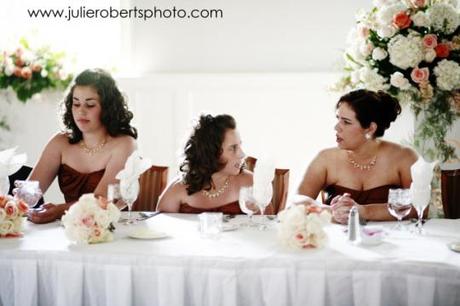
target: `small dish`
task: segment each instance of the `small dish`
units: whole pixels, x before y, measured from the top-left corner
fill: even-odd
[[[365,227],[361,227],[361,232],[360,230],[361,238],[361,243],[364,245],[368,245],[373,246],[381,244],[385,235],[385,234],[384,230],[382,226],[363,226]]]
[[[164,233],[165,232],[160,232],[147,228],[137,228],[139,229],[135,229],[128,233],[128,237],[136,239],[159,239],[168,237],[168,234]]]
[[[456,252],[460,252],[460,242],[456,241],[458,242],[452,242],[447,244],[447,245],[452,251]]]

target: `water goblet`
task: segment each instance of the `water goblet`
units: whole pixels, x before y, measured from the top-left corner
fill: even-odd
[[[395,217],[398,221],[398,222],[394,229],[399,231],[404,229],[400,221],[409,214],[412,207],[411,202],[411,195],[409,189],[389,189],[388,200],[388,209],[391,215]]]
[[[241,211],[249,216],[249,221],[240,225],[250,227],[256,226],[253,220],[253,215],[259,211],[259,209],[253,195],[253,188],[251,187],[243,187],[240,189],[239,198],[239,204]]]
[[[261,216],[260,219],[259,229],[261,230],[265,230],[267,229],[267,225],[265,221],[264,214],[265,209],[269,205],[273,195],[273,188],[271,183],[267,183],[261,190],[254,190],[254,186],[253,189],[254,197],[257,205],[260,211]]]
[[[128,224],[133,224],[137,223],[137,221],[131,218],[131,215],[132,207],[138,196],[138,195],[140,188],[139,181],[136,179],[132,180],[126,181],[120,181],[120,193],[122,198],[128,207],[128,217],[125,224],[130,225]]]
[[[30,208],[33,208],[41,198],[43,194],[39,186],[39,181],[32,181],[16,180],[14,183],[15,188],[13,190],[14,197],[18,199],[22,199]]]
[[[431,198],[431,188],[430,186],[426,186],[426,188],[421,188],[411,187],[412,204],[416,210],[418,215],[418,220],[416,224],[417,233],[420,234],[424,234],[423,223],[423,213],[429,202]]]
[[[113,184],[109,184],[107,188],[107,201],[115,205],[119,210],[123,210],[127,206],[125,202],[123,200],[120,191],[120,186],[117,182]]]

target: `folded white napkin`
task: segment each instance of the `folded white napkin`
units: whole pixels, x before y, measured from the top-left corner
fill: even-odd
[[[124,169],[119,172],[116,177],[120,182],[120,192],[123,197],[128,199],[137,198],[137,194],[139,191],[138,180],[141,174],[151,167],[152,163],[150,159],[146,158],[143,158],[138,150],[136,150],[129,156],[126,162]]]
[[[25,153],[19,154],[15,154],[17,147],[14,147],[0,152],[0,194],[6,194],[9,189],[9,183],[8,176],[16,172],[25,164],[27,160],[27,156]]]
[[[258,159],[254,169],[253,180],[253,195],[256,201],[261,204],[265,205],[269,203],[273,195],[272,184],[275,172],[275,167],[273,161],[266,159]]]
[[[412,182],[411,188],[421,189],[425,189],[431,186],[431,182],[433,177],[433,169],[436,163],[436,161],[429,163],[425,161],[422,157],[419,157],[416,163],[411,166],[411,170]]]

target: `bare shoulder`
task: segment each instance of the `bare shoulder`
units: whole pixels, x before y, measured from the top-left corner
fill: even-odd
[[[342,152],[342,150],[338,148],[327,148],[318,152],[318,153],[312,162],[312,163],[319,164],[328,164],[332,161],[337,159],[340,155]]]
[[[236,176],[235,175],[235,180],[239,186],[251,186],[253,183],[253,174],[251,171],[244,169]]]
[[[62,151],[65,148],[69,146],[70,146],[69,139],[68,135],[62,132],[58,132],[60,133],[57,133],[51,137],[47,145],[48,148],[58,151]]]
[[[134,150],[137,148],[137,144],[136,139],[128,135],[119,135],[121,136],[117,136],[112,139],[113,143],[113,146],[119,148],[129,150]]]
[[[408,147],[395,143],[387,141],[382,141],[383,146],[385,151],[388,152],[388,156],[393,160],[398,161],[405,164],[408,163],[412,164],[416,161],[418,157],[415,151],[412,149]]]

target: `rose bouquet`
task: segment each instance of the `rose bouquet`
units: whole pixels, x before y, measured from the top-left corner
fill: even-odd
[[[100,197],[97,200],[93,194],[86,194],[81,196],[78,202],[72,205],[62,218],[62,222],[65,228],[65,233],[69,239],[78,243],[96,243],[110,241],[114,239],[112,233],[114,229],[113,223],[117,222],[120,216],[120,211],[114,204],[107,202],[104,198]]]
[[[282,211],[278,215],[280,222],[278,230],[278,237],[282,244],[292,248],[309,248],[322,247],[327,240],[327,236],[323,229],[324,225],[330,223],[331,217],[330,212],[323,210],[316,206],[295,205]]]
[[[22,229],[23,217],[27,213],[29,206],[22,200],[13,198],[12,196],[6,195],[0,195],[0,237],[17,237],[22,236]]]
[[[350,32],[347,49],[345,53],[345,74],[335,88],[341,91],[347,91],[357,88],[364,88],[375,91],[383,90],[409,104],[420,121],[415,133],[414,144],[421,154],[432,159],[446,160],[455,156],[455,150],[445,139],[447,132],[460,113],[460,15],[457,9],[457,0],[374,0],[374,6],[370,11],[358,14],[356,27]]]
[[[25,39],[21,39],[19,47],[14,50],[3,50],[0,53],[0,89],[4,89],[11,87],[16,93],[18,99],[23,102],[45,89],[52,88],[60,88],[65,89],[72,79],[72,75],[65,72],[62,61],[64,54],[51,52],[48,48],[44,47],[33,50]]]

